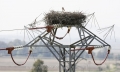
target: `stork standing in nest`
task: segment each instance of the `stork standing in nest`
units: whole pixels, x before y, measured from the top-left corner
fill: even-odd
[[[62,8],[62,12],[66,11],[65,10],[63,6]]]

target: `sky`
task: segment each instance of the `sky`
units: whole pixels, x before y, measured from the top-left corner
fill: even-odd
[[[69,12],[77,11],[81,11],[87,14],[90,14],[95,12],[95,15],[99,24],[100,27],[102,28],[110,26],[114,24],[115,24],[115,34],[116,42],[113,35],[111,41],[109,37],[107,39],[109,43],[110,40],[110,44],[111,44],[117,47],[119,46],[120,39],[120,35],[119,31],[120,25],[119,18],[120,20],[120,4],[120,0],[0,0],[0,30],[18,29],[22,29],[25,26],[33,22],[35,18],[41,14],[40,19],[44,18],[43,17],[42,15],[45,13],[49,12],[50,10],[61,11],[62,11],[62,7],[66,8],[65,9],[65,11],[71,11]],[[96,33],[96,29],[97,29],[93,24],[92,28],[90,27],[87,28],[90,30]],[[5,32],[1,34],[5,37],[9,36],[10,32]],[[13,35],[15,35],[14,33]],[[100,36],[102,36],[101,34]]]

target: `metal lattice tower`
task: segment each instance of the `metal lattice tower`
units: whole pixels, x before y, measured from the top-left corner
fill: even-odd
[[[96,48],[103,48],[107,47],[108,49],[108,53],[109,55],[110,48],[111,46],[103,40],[89,30],[81,23],[82,24],[74,25],[69,25],[57,24],[49,25],[45,27],[36,27],[34,26],[35,24],[34,25],[33,23],[33,27],[31,23],[31,27],[33,28],[28,28],[29,30],[36,29],[46,28],[46,30],[36,37],[31,41],[27,44],[23,46],[14,47],[10,47],[5,49],[0,49],[3,50],[8,50],[8,54],[11,54],[11,58],[12,56],[12,50],[16,49],[14,48],[30,47],[30,49],[32,49],[32,47],[47,47],[49,50],[54,56],[58,61],[59,63],[59,72],[76,72],[76,67],[77,61],[81,56],[85,50],[88,50],[88,54],[91,54],[92,58],[93,58],[92,54],[92,50]],[[62,39],[65,37],[58,38],[60,37],[56,37],[57,30],[62,27],[64,27],[68,28],[68,32],[67,33],[69,33],[70,29],[73,29],[71,28],[76,27],[78,35],[79,35],[79,39],[76,41],[68,45],[63,44],[58,42],[58,41],[55,40],[58,39]],[[34,45],[39,41],[40,41],[45,45]],[[17,64],[13,59],[13,61],[15,64],[20,66],[25,64],[27,60],[22,64]],[[97,64],[94,60],[94,58],[93,60],[96,65],[100,65],[103,64],[106,59],[100,64]],[[85,18],[81,19],[81,14],[79,14],[81,20],[78,20],[78,22],[80,22],[84,20],[84,19]],[[30,50],[29,56],[27,57],[29,57],[32,51],[33,50]],[[94,44],[94,41],[98,43],[99,44]],[[74,19],[75,21],[76,23],[76,19]],[[60,17],[62,13],[63,14],[62,12],[60,15]],[[65,34],[65,35],[66,36],[68,34]],[[84,17],[83,14],[82,17]],[[54,14],[49,14],[52,15]],[[77,16],[76,14],[75,16]],[[69,23],[71,23],[70,21]]]
[[[39,45],[39,47],[44,47],[44,45],[46,46],[58,61],[59,63],[59,72],[75,72],[76,65],[77,61],[85,50],[85,49],[89,48],[90,47],[98,48],[96,47],[110,47],[110,45],[103,40],[101,39],[93,33],[87,29],[83,26],[76,26],[76,27],[78,31],[79,36],[79,40],[69,45],[65,45],[60,43],[56,41],[55,40],[55,36],[58,28],[56,28],[52,29],[52,31],[54,35],[52,35],[48,32],[46,31],[39,35],[34,39],[26,45],[24,47],[28,46],[27,47],[31,46],[29,47],[35,46],[34,44],[38,42],[39,40],[43,42],[45,44],[43,45]],[[101,44],[98,45],[94,45],[91,43],[95,40]],[[93,50],[88,49],[88,53],[91,53],[89,52]],[[78,47],[80,48],[76,50],[76,47]],[[72,29],[72,26],[71,27]]]

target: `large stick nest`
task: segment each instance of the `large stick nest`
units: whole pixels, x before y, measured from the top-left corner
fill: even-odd
[[[83,22],[84,24],[86,17],[86,15],[82,14],[84,13],[78,12],[64,12],[60,11],[62,12],[56,11],[50,11],[49,13],[45,14],[44,20],[47,25],[61,24],[66,25],[82,25]]]

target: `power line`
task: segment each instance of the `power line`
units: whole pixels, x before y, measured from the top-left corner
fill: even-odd
[[[32,52],[32,54],[43,53],[52,53],[50,52],[34,52],[36,53]],[[13,54],[13,56],[22,55],[27,55],[29,53],[26,53],[22,54]],[[9,56],[11,55],[6,54],[8,55],[0,55],[0,57]]]

